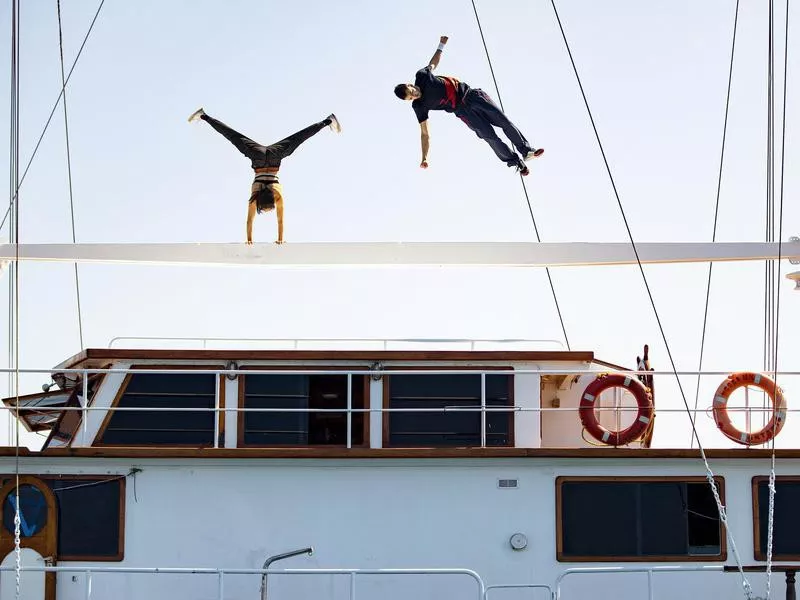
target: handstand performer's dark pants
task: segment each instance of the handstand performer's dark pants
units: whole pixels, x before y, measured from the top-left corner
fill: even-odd
[[[498,136],[494,129],[495,126],[501,128],[506,135],[523,157],[533,149],[522,134],[485,92],[478,88],[472,88],[464,97],[462,102],[456,109],[455,114],[480,138],[485,140],[490,146],[498,157],[509,166],[523,166],[522,160]]]
[[[220,121],[207,115],[200,117],[207,122],[217,131],[230,141],[238,150],[250,160],[253,169],[268,167],[279,167],[282,160],[292,154],[298,146],[331,123],[327,119],[312,125],[287,137],[280,141],[268,146],[261,145],[249,138],[229,127]]]

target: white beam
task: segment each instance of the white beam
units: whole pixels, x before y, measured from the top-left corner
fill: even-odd
[[[637,263],[629,243],[566,242],[562,243],[502,242],[374,242],[265,244],[249,246],[242,243],[230,244],[207,243],[93,244],[20,244],[18,259],[28,261],[46,261],[215,265],[258,265],[283,268],[304,267],[448,266],[543,267],[598,265],[624,265]],[[644,242],[637,245],[640,261],[645,264],[720,261],[749,261],[778,258],[778,244],[763,242]],[[781,258],[800,259],[800,242],[782,243]],[[15,248],[12,244],[0,245],[0,260],[15,260]]]

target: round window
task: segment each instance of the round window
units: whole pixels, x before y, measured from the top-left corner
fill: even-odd
[[[41,490],[31,484],[25,484],[18,488],[20,523],[20,536],[24,538],[32,536],[42,531],[47,522],[48,509],[46,499]],[[15,489],[6,496],[3,506],[3,527],[13,535],[15,529],[15,516],[17,509],[17,494]]]

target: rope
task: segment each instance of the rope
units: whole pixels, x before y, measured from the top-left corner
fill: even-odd
[[[12,276],[10,276],[10,298],[13,308],[13,321],[10,314],[10,322],[14,331],[14,350],[9,357],[13,362],[15,368],[13,380],[16,414],[20,417],[19,378],[19,222],[19,211],[18,202],[14,202],[19,189],[19,29],[20,14],[18,0],[12,0],[11,69],[11,84],[10,157],[11,169],[10,176],[11,194],[14,208],[11,240],[15,245],[15,259]],[[15,477],[14,538],[15,564],[15,599],[19,600],[21,593],[21,522],[19,489],[20,485],[20,447],[19,443],[20,419],[17,417],[15,433]]]
[[[720,519],[725,526],[726,533],[730,543],[732,552],[736,560],[742,580],[743,587],[748,600],[753,599],[751,586],[744,573],[742,562],[732,534],[728,527],[726,510],[722,502],[704,449],[701,442],[696,428],[695,419],[687,401],[656,305],[650,289],[628,221],[595,123],[562,23],[554,0],[550,0],[584,102],[613,190],[644,283],[665,347],[691,426],[693,435],[697,440],[698,446],[705,468],[707,478],[720,514]]]
[[[488,48],[482,28],[481,22],[477,10],[475,0],[471,0],[472,5],[487,60],[500,106],[502,111],[505,112],[496,76],[495,75]],[[560,307],[549,267],[545,267],[546,274],[553,297],[555,306],[566,345],[568,350],[571,350],[562,313]],[[520,173],[520,179],[522,186],[537,242],[541,244],[541,239],[526,185],[523,177]]]
[[[781,152],[779,193],[778,244],[778,276],[775,282],[775,312],[773,381],[774,385],[773,395],[777,394],[779,324],[780,310],[780,290],[779,286],[782,251],[784,195],[786,120],[786,106],[788,75],[789,10],[789,4],[787,0],[785,16],[784,47],[784,64],[782,98]],[[767,544],[766,586],[767,584],[766,600],[770,599],[772,562],[773,556],[774,509],[776,489],[775,483],[776,477],[776,456],[775,439],[777,420],[773,426],[773,435],[771,441],[771,468],[769,478],[769,498]]]
[[[739,0],[736,1],[731,47],[729,71],[726,96],[724,117],[717,186],[712,235],[711,242],[716,241],[723,171],[731,91],[737,28],[739,12]],[[713,262],[709,262],[708,271],[700,349],[698,371],[702,370],[704,354],[704,347],[707,329]],[[694,408],[697,411],[699,401],[700,375],[698,375]],[[693,435],[690,440],[690,448],[693,448],[694,438]]]
[[[36,155],[62,96],[65,92],[65,88],[71,77],[74,69],[80,57],[105,1],[101,0],[81,45],[69,71],[59,94],[52,108],[49,116],[35,146],[32,154],[24,170],[17,187],[17,191],[13,194],[6,212],[0,224],[1,231],[10,213],[13,204],[17,197],[18,189],[22,184]]]
[[[67,164],[72,240],[73,244],[76,243],[76,235],[71,167],[71,158],[69,138],[67,104],[66,83],[64,65],[63,44],[61,10],[61,0],[57,0],[59,48],[63,101]],[[76,295],[76,299],[80,348],[84,348],[83,337],[83,329],[79,280],[78,263],[74,262],[74,268]]]

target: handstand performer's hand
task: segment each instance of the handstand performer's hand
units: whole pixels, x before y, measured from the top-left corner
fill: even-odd
[[[422,162],[420,164],[420,168],[425,169],[429,168],[428,167],[428,163],[427,160],[422,160]]]
[[[252,239],[248,239],[246,242],[246,243],[248,246],[252,246],[253,244],[253,243]]]

